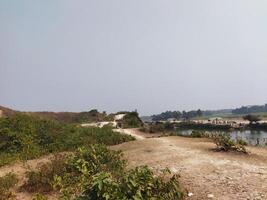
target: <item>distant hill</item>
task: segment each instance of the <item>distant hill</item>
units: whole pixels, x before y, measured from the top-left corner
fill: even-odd
[[[17,113],[19,112],[6,107],[0,106],[0,117],[5,117],[10,116],[16,113]]]
[[[237,108],[233,110],[232,111],[233,114],[246,114],[261,113],[267,112],[267,104],[263,105],[257,105],[247,106],[243,106],[239,108]]]

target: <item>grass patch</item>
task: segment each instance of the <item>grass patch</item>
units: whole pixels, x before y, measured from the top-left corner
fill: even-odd
[[[0,177],[0,200],[11,200],[15,199],[15,195],[9,190],[16,185],[18,181],[18,179],[16,175],[12,173],[10,173],[2,177]]]

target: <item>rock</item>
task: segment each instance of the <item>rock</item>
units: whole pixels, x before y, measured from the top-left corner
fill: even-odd
[[[192,194],[194,193],[190,192],[188,193],[188,197],[190,197],[194,195]]]
[[[211,198],[209,199],[214,198],[214,195],[213,194],[209,194],[208,193],[207,198]]]

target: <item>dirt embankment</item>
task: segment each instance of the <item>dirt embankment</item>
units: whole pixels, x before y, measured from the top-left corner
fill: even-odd
[[[177,136],[145,139],[145,135],[135,130],[131,135],[140,135],[144,139],[118,145],[112,148],[118,150],[122,150],[129,162],[130,167],[142,165],[148,165],[156,171],[168,167],[174,173],[179,173],[181,176],[181,183],[189,192],[194,194],[190,197],[186,199],[199,200],[213,199],[224,200],[267,200],[267,149],[263,148],[249,147],[250,154],[248,155],[233,153],[223,153],[211,151],[215,146],[210,140],[206,139],[175,137]]]

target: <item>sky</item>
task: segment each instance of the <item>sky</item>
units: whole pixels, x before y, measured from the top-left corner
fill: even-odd
[[[267,102],[267,0],[261,0],[124,0],[18,0],[0,0],[0,105],[7,106],[18,110],[31,111],[43,110],[56,111],[84,111],[96,108],[101,111],[114,112],[122,110],[138,110],[143,116],[170,110],[212,109],[233,108],[243,105],[263,104]]]

